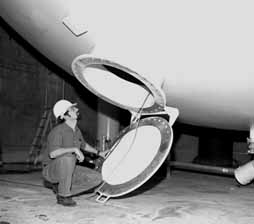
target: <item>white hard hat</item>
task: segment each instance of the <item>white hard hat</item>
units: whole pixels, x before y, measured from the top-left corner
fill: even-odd
[[[61,119],[62,117],[67,110],[71,107],[77,105],[76,103],[72,103],[69,101],[62,99],[63,100],[59,100],[58,103],[57,101],[53,108],[53,112],[55,117],[58,118],[60,116]]]

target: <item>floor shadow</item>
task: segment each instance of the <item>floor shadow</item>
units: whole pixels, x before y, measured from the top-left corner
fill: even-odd
[[[29,173],[33,171],[29,167],[26,163],[3,163],[0,167],[0,174],[20,174]]]
[[[125,195],[118,197],[116,198],[121,199],[122,199],[136,196],[140,194],[142,194],[150,190],[160,184],[166,177],[164,176],[155,175],[153,176],[147,181],[142,185],[133,191]]]

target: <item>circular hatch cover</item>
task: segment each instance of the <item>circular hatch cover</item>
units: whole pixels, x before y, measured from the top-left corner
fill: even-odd
[[[120,134],[118,138],[116,138],[111,148],[111,152],[105,161],[102,166],[102,174],[103,182],[101,186],[97,189],[97,193],[99,193],[98,201],[107,199],[111,197],[117,197],[128,193],[134,190],[146,182],[159,168],[168,156],[172,143],[173,137],[173,133],[168,121],[160,117],[149,117],[142,119],[138,122],[131,125],[123,130]]]

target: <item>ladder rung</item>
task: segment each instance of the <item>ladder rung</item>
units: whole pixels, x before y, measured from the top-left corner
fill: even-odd
[[[32,143],[30,147],[29,156],[28,160],[31,161],[35,160],[32,158],[37,158],[37,156],[40,152],[42,148],[44,139],[44,137],[46,134],[48,127],[51,127],[53,121],[51,119],[51,113],[49,109],[45,110],[42,116],[36,131],[36,133],[33,139]]]

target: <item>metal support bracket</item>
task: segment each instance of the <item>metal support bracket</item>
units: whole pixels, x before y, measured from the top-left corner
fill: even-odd
[[[249,150],[247,151],[249,155],[250,154],[254,154],[254,138],[247,138],[247,142]]]
[[[99,195],[96,199],[97,202],[101,203],[105,203],[109,200],[110,196],[108,195],[106,195],[98,191],[99,192],[95,192],[99,194]]]

